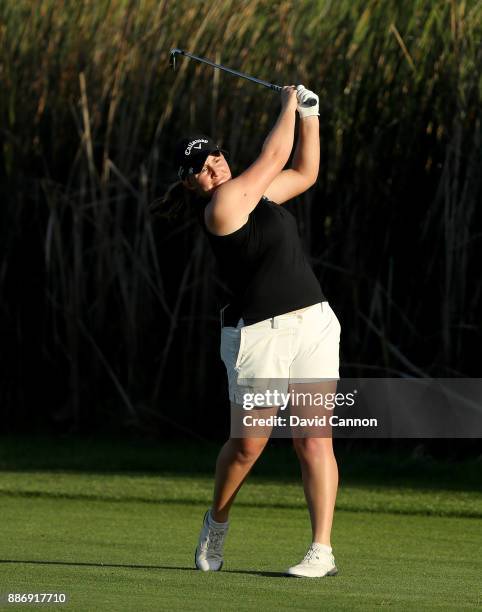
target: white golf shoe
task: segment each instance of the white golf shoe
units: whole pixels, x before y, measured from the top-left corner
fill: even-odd
[[[298,577],[310,577],[312,578],[336,575],[338,570],[335,565],[334,557],[329,547],[316,543],[312,543],[307,553],[302,561],[298,564],[289,568],[286,572],[286,575]]]
[[[221,570],[223,563],[223,549],[224,541],[228,531],[229,522],[213,524],[210,515],[210,509],[205,513],[203,524],[195,554],[195,564],[197,568],[202,571],[217,571]]]

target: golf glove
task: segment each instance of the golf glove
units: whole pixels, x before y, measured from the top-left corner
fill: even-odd
[[[297,96],[298,102],[297,109],[301,118],[303,118],[314,115],[319,116],[319,97],[313,92],[307,89],[302,85],[298,85],[296,88],[297,92]],[[316,98],[316,104],[312,106],[304,106],[303,103],[310,98]]]

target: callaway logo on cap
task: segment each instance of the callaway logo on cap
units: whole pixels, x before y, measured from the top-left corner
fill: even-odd
[[[189,174],[196,174],[201,171],[206,159],[210,154],[221,150],[219,146],[209,137],[197,134],[190,137],[187,137],[178,142],[175,152],[175,161],[179,178],[181,181]]]
[[[185,156],[189,156],[190,155],[193,148],[201,151],[203,143],[204,144],[208,144],[208,140],[206,139],[198,139],[191,141],[188,145],[185,150]]]

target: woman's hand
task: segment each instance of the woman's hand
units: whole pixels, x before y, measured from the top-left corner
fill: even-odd
[[[284,86],[281,91],[281,104],[283,109],[295,111],[297,107],[298,103],[296,87],[293,85],[288,86]]]
[[[302,85],[298,85],[296,89],[297,93],[298,105],[298,111],[301,118],[305,118],[311,116],[319,116],[319,98],[314,92],[307,89]],[[309,106],[305,106],[304,103],[309,99],[314,99],[316,102],[316,104]]]

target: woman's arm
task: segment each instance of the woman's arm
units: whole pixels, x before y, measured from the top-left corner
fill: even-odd
[[[319,103],[318,96],[313,92],[307,89],[302,85],[297,86],[298,110],[300,117],[300,125],[297,145],[291,168],[280,173],[272,182],[265,194],[272,201],[280,204],[304,192],[315,183],[318,175],[320,158],[319,139]],[[307,102],[314,98],[315,104]]]
[[[232,225],[234,221],[244,218],[255,208],[267,188],[281,171],[289,159],[294,141],[295,113],[297,105],[296,90],[291,87],[284,87],[282,91],[282,108],[278,118],[273,128],[265,140],[261,153],[254,163],[250,166],[239,176],[221,185],[216,191],[212,200],[211,225],[218,230],[223,230]]]
[[[283,106],[276,122],[271,131],[265,139],[260,157],[264,154],[276,157],[283,166],[287,163],[292,150],[294,140],[295,112],[294,97],[292,93],[292,103]]]
[[[276,176],[265,192],[266,197],[276,203],[281,204],[302,193],[315,183],[319,172],[320,154],[319,123],[318,116],[314,115],[300,119],[299,134],[291,168],[284,171]]]
[[[319,172],[320,154],[319,121],[318,116],[310,116],[300,120],[298,139],[291,169],[299,173],[309,184],[315,184]]]

